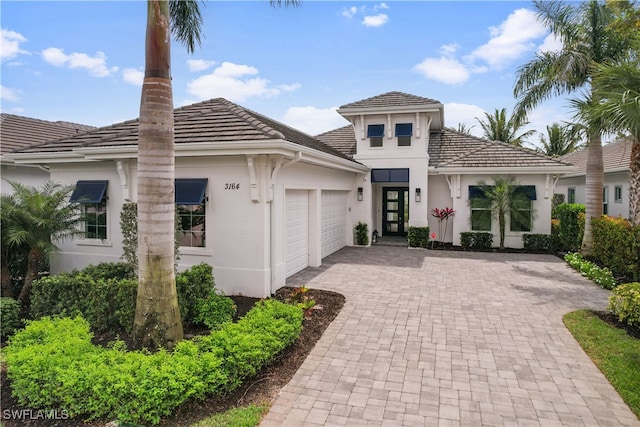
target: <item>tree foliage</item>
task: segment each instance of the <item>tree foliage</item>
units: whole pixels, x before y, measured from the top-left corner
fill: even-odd
[[[506,107],[499,110],[496,108],[493,114],[485,113],[485,119],[482,120],[476,117],[484,132],[484,137],[493,141],[500,141],[519,147],[523,146],[524,140],[536,132],[531,130],[520,133],[518,132],[529,123],[513,115],[507,117]]]

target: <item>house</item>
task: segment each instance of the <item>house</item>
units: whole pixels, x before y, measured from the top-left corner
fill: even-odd
[[[17,149],[73,135],[94,129],[96,127],[61,121],[53,122],[5,113],[0,113],[0,178],[0,191],[4,194],[12,194],[12,188],[4,180],[16,181],[29,186],[38,186],[49,179],[49,173],[44,165],[17,164],[6,155]]]
[[[603,145],[604,184],[603,189],[603,213],[610,216],[626,218],[630,217],[629,193],[630,177],[630,158],[632,146],[632,140],[624,137],[613,142]],[[586,148],[571,153],[562,157],[562,161],[573,164],[576,168],[572,172],[562,175],[558,181],[556,192],[565,196],[565,202],[585,204],[585,186],[588,150]]]
[[[221,98],[175,109],[175,200],[183,232],[180,237],[180,269],[203,262],[213,265],[217,286],[226,293],[265,297],[286,284],[286,278],[307,267],[318,267],[326,256],[354,242],[354,226],[363,221],[382,235],[406,235],[409,226],[439,228],[430,209],[447,206],[457,210],[447,234],[436,238],[459,244],[460,232],[475,229],[497,232],[497,224],[489,218],[486,204],[469,205],[469,196],[477,195],[479,181],[490,183],[495,175],[516,175],[529,199],[528,220],[508,229],[507,246],[522,247],[522,233],[550,233],[551,197],[557,177],[572,169],[566,164],[528,150],[473,137],[444,128],[444,106],[436,100],[398,92],[391,92],[343,106],[338,110],[352,125],[313,137]],[[117,261],[122,253],[119,219],[123,204],[136,199],[137,119],[28,148],[12,155],[15,163],[48,166],[52,180],[77,186],[71,200],[78,200],[89,219],[85,224],[85,237],[60,244],[62,251],[51,260],[52,272],[64,271],[103,261]]]

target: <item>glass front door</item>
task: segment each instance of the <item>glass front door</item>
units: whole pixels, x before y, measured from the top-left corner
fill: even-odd
[[[388,187],[383,189],[383,235],[392,235],[403,236],[407,235],[409,214],[409,192],[407,187]]]

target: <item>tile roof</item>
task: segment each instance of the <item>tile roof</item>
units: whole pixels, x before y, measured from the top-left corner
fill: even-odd
[[[379,95],[343,105],[338,109],[363,108],[373,108],[396,107],[412,106],[434,104],[438,105],[441,104],[439,101],[432,99],[418,96],[396,91],[392,91]]]
[[[495,167],[529,167],[534,166],[547,167],[568,166],[566,163],[525,148],[515,147],[499,141],[490,141],[446,128],[440,132],[431,132],[428,151],[429,157],[429,166],[437,168],[448,167],[488,168]],[[354,155],[356,151],[356,143],[354,131],[350,125],[316,136],[326,144],[350,156]]]
[[[328,146],[311,136],[260,114],[240,106],[222,98],[217,98],[174,109],[174,144],[215,142],[258,141],[281,139],[342,158],[352,160],[347,155]],[[138,145],[138,119],[136,119],[100,128],[82,135],[77,135],[59,140],[54,143],[44,143],[19,150],[20,153],[64,152],[83,147],[109,147]]]
[[[0,149],[2,154],[6,154],[14,150],[28,146],[58,139],[84,133],[88,131],[97,128],[91,126],[62,121],[48,121],[10,114],[4,113],[0,113]]]
[[[603,145],[603,158],[604,172],[607,172],[624,169],[628,169],[630,165],[630,158],[632,146],[632,139],[622,138],[610,143]],[[577,170],[572,175],[586,174],[586,169],[588,153],[588,149],[586,148],[565,155],[561,159],[562,161],[573,164]]]

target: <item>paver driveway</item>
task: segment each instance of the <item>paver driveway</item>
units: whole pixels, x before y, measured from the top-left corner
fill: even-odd
[[[318,425],[417,426],[447,425],[640,426],[639,421],[563,326],[562,315],[578,308],[604,309],[609,293],[573,272],[560,258],[544,255],[505,254],[431,251],[389,247],[345,248],[329,257],[321,268],[307,269],[290,279],[287,283],[337,291],[346,296],[347,303],[288,385],[284,387],[261,426],[314,426]]]

